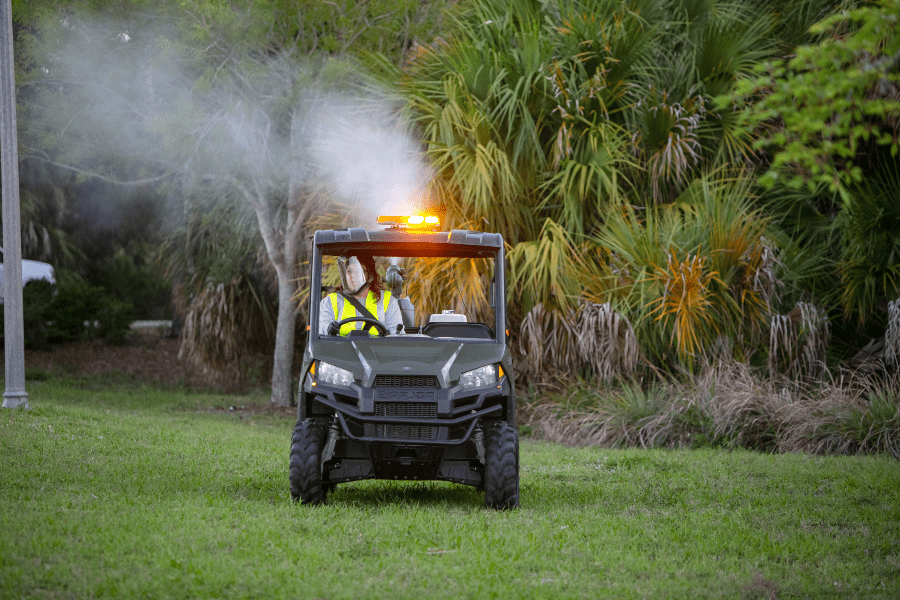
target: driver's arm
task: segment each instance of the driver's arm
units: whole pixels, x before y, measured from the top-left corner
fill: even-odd
[[[405,334],[403,327],[402,315],[400,310],[398,301],[392,295],[385,310],[385,325],[390,335],[401,334]],[[400,325],[399,332],[398,329],[398,325]]]
[[[327,294],[320,303],[319,312],[319,318],[318,327],[319,335],[328,335],[327,331],[329,326],[335,319],[334,313],[331,301]]]

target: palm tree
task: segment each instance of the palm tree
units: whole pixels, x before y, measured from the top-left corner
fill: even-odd
[[[417,50],[403,71],[381,63],[382,80],[394,81],[419,129],[438,176],[434,189],[452,224],[500,231],[510,244],[512,314],[536,331],[537,323],[574,324],[584,299],[602,304],[612,296],[630,310],[638,310],[651,288],[665,288],[666,268],[693,272],[725,302],[721,290],[734,287],[719,253],[696,259],[696,251],[709,240],[694,240],[691,263],[684,249],[655,248],[652,259],[619,266],[597,239],[616,227],[616,215],[633,214],[635,226],[641,219],[629,206],[646,207],[674,201],[686,193],[696,201],[704,193],[692,191],[692,182],[717,166],[748,161],[751,148],[730,105],[720,108],[713,98],[725,93],[772,49],[771,12],[754,10],[737,1],[580,0],[572,2],[539,2],[535,0],[480,0],[457,7],[447,38]],[[704,319],[691,321],[686,312],[661,304],[657,317],[676,320],[680,355],[691,356],[710,335],[699,333]],[[760,313],[750,294],[731,302],[730,315],[747,308],[754,323]],[[752,246],[756,231],[726,231],[717,244],[745,236]],[[725,315],[708,323],[711,332],[725,325]],[[626,269],[645,269],[638,278],[622,277]],[[559,336],[559,356],[566,356],[564,336]],[[676,211],[662,211],[661,218],[672,220]],[[747,194],[745,182],[735,195]],[[717,187],[711,195],[730,194]],[[702,210],[681,208],[683,215]],[[622,293],[622,285],[635,287]]]

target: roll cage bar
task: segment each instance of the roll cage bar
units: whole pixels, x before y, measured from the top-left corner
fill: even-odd
[[[400,230],[369,231],[363,228],[315,231],[312,241],[310,293],[309,304],[309,341],[319,339],[318,327],[319,305],[321,298],[322,256],[343,256],[363,252],[374,256],[407,257],[488,258],[493,258],[495,266],[491,289],[493,296],[490,303],[494,310],[494,338],[498,340],[504,335],[506,326],[505,271],[505,248],[501,234],[462,230],[446,232],[412,232]]]

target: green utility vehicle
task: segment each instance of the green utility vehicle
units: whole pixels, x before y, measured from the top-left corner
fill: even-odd
[[[458,230],[439,232],[392,227],[378,232],[360,228],[316,231],[312,245],[308,340],[303,359],[298,398],[298,421],[293,433],[290,457],[290,489],[293,498],[309,504],[322,504],[338,483],[369,479],[402,480],[444,480],[484,489],[486,506],[499,509],[516,508],[519,503],[519,449],[516,425],[516,401],[506,319],[504,242],[500,234]],[[344,336],[319,331],[320,304],[327,290],[322,283],[323,263],[362,253],[396,265],[403,262],[416,277],[413,256],[431,260],[468,259],[494,265],[483,286],[485,297],[478,312],[469,306],[459,313],[438,306],[416,319],[408,297],[400,300],[404,323],[392,332],[379,321],[363,315],[337,321],[331,332],[350,321],[362,321],[365,326]],[[406,273],[398,266],[390,266],[383,281],[395,298],[401,296]],[[468,262],[464,260],[451,260],[445,272],[451,277]]]

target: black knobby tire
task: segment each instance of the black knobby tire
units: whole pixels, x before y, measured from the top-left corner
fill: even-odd
[[[310,419],[306,419],[297,423],[293,432],[290,456],[290,464],[289,475],[291,495],[294,501],[300,500],[305,504],[315,505],[324,504],[326,500],[326,491],[322,483],[322,471],[321,456],[325,438],[325,426]]]
[[[484,480],[485,504],[491,508],[503,510],[519,507],[519,453],[518,434],[515,428],[505,421],[486,425],[484,432],[485,461]]]

